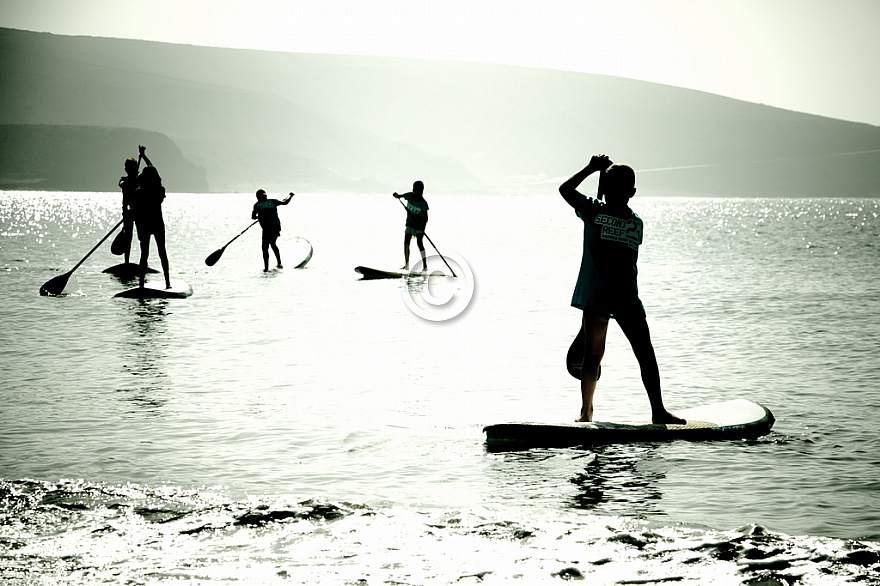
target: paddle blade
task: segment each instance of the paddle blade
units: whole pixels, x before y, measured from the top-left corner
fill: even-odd
[[[119,256],[125,254],[130,248],[130,234],[124,227],[123,229],[112,242],[111,249],[112,254]]]
[[[216,264],[222,255],[225,249],[225,247],[217,250],[209,255],[205,260],[205,264],[208,266],[212,266]]]
[[[69,272],[62,275],[56,276],[45,283],[40,289],[40,296],[57,296],[61,294],[68,283],[71,273]]]

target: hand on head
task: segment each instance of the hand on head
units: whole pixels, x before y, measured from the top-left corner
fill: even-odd
[[[592,156],[590,161],[589,166],[599,171],[603,171],[613,164],[612,160],[607,155],[603,154],[597,154]]]

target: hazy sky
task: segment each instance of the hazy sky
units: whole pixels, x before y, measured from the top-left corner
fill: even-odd
[[[0,0],[0,26],[61,34],[145,39],[176,43],[316,53],[358,54],[442,58],[555,68],[621,76],[686,87],[794,110],[880,125],[880,0],[479,0],[152,0],[140,2],[125,0]]]

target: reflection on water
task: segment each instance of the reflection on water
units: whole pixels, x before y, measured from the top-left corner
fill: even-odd
[[[567,508],[606,515],[621,515],[636,518],[645,518],[655,515],[667,515],[668,504],[663,503],[664,495],[661,487],[670,469],[670,464],[663,454],[661,444],[624,444],[620,445],[593,446],[589,448],[545,449],[498,453],[491,459],[497,464],[490,467],[490,477],[497,491],[510,494],[510,498],[525,498],[533,502],[544,502],[550,506]]]
[[[169,379],[166,362],[168,357],[168,329],[166,319],[168,308],[168,300],[158,299],[125,301],[127,326],[130,331],[124,338],[122,367],[124,372],[130,375],[131,383],[118,390],[126,401],[130,402],[135,408],[132,413],[150,416],[161,416],[161,409],[167,402],[166,396],[170,389]]]
[[[618,445],[600,446],[594,449],[595,457],[590,460],[583,471],[575,475],[570,481],[579,489],[573,498],[573,508],[639,517],[665,514],[660,502],[663,497],[659,484],[666,476],[663,458],[656,453],[655,445],[647,444],[634,445]]]

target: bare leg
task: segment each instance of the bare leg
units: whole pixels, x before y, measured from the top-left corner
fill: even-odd
[[[273,251],[277,261],[277,268],[283,268],[281,261],[280,252],[280,251],[275,241],[271,241],[270,245]]]
[[[144,280],[147,274],[147,262],[150,257],[150,238],[148,235],[145,240],[141,240],[141,258],[140,263],[141,267],[140,274],[140,286],[144,287]]]
[[[264,272],[268,272],[269,258],[269,241],[263,238],[262,245],[262,254],[264,265]]]
[[[600,364],[604,353],[609,318],[589,315],[585,313],[583,319],[584,335],[584,358],[581,373],[581,383],[582,407],[580,417],[575,421],[582,422],[592,421],[593,411],[593,399],[598,378]]]
[[[664,406],[662,398],[659,369],[654,349],[651,341],[649,329],[646,319],[642,317],[635,318],[617,319],[618,323],[629,341],[632,347],[640,366],[642,381],[647,392],[652,412],[652,421],[659,424],[668,423],[685,424],[685,420],[677,417],[667,411]]]
[[[165,243],[165,236],[164,232],[154,234],[155,237],[165,280],[166,288],[171,289],[170,276],[170,270]]]
[[[406,231],[404,239],[404,248],[405,264],[402,268],[402,270],[409,270],[410,245],[411,239],[411,234]]]
[[[423,271],[427,272],[427,268],[426,253],[425,248],[423,242],[423,235],[419,234],[416,238],[418,248],[420,252],[423,266]]]
[[[133,231],[133,221],[126,219],[123,225],[123,231],[127,233],[125,238],[126,242],[124,252],[124,263],[127,264],[130,262],[130,255],[131,243]]]

